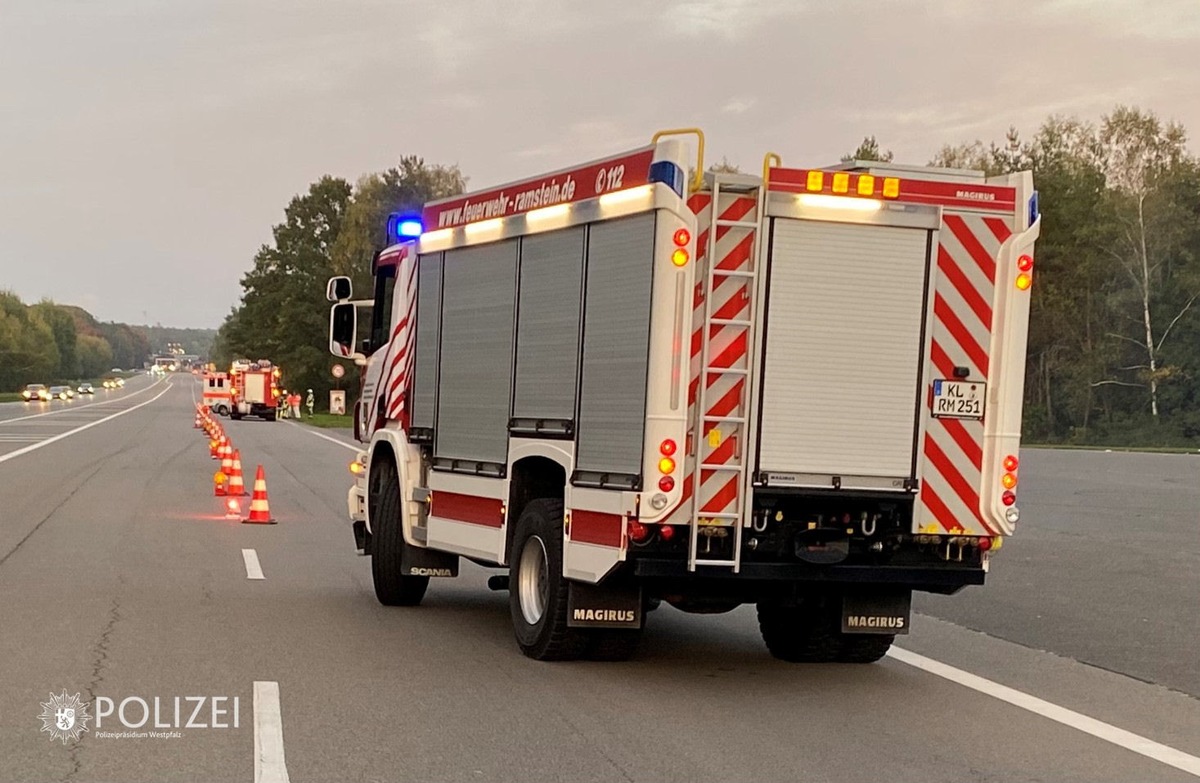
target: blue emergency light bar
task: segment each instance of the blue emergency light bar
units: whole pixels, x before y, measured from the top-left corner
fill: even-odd
[[[419,238],[423,232],[423,227],[419,217],[402,214],[393,214],[388,217],[388,237],[401,241]]]

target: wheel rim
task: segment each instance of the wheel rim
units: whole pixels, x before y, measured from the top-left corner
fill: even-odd
[[[548,602],[549,572],[545,544],[539,536],[531,536],[525,543],[519,564],[518,583],[518,597],[522,614],[528,625],[535,625],[542,619]]]

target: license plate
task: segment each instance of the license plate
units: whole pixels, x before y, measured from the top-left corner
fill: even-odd
[[[938,379],[933,382],[932,416],[941,418],[982,419],[984,402],[986,393],[986,384],[981,382],[955,381]]]

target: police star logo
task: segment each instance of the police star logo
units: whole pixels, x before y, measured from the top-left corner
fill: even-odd
[[[41,703],[42,712],[39,716],[43,723],[41,731],[51,734],[51,740],[60,739],[65,746],[67,740],[77,741],[82,733],[88,730],[88,723],[92,717],[88,713],[88,704],[81,701],[79,693],[68,696],[64,690],[60,695],[50,694],[50,701]]]

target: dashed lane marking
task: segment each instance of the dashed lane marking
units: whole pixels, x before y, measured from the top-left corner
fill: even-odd
[[[241,550],[247,575],[247,579],[252,580],[264,580],[265,578],[256,551],[257,550],[244,548]]]
[[[255,681],[253,695],[254,723],[254,783],[290,783],[285,764],[279,685],[275,681]]]

